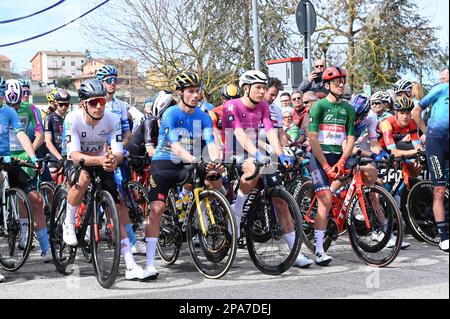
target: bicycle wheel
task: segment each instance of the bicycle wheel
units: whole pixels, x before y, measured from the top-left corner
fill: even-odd
[[[91,249],[93,257],[93,261],[95,274],[98,281],[103,288],[110,288],[114,283],[116,279],[120,260],[120,232],[117,209],[114,201],[111,195],[107,191],[103,190],[97,192],[95,196],[95,210],[91,222]]]
[[[161,258],[166,264],[171,265],[175,263],[179,256],[181,249],[183,239],[182,232],[181,228],[179,226],[174,194],[173,190],[170,190],[167,198],[166,209],[162,216],[160,224],[160,234],[159,239],[157,245],[157,250]]]
[[[203,190],[199,195],[201,202],[203,220],[206,230],[206,234],[204,234],[200,226],[199,215],[194,201],[188,214],[187,233],[187,239],[191,255],[195,265],[201,274],[210,279],[217,279],[223,277],[229,270],[235,258],[237,247],[237,234],[235,217],[228,202],[223,194],[215,190]],[[214,222],[206,211],[205,202],[209,203],[214,220]],[[200,244],[195,246],[195,237],[197,237]]]
[[[356,192],[350,202],[349,211],[347,217],[347,225],[348,233],[351,245],[354,252],[360,260],[370,266],[385,267],[394,261],[400,250],[403,237],[403,228],[401,214],[400,210],[391,194],[387,192],[384,188],[376,185],[377,186],[365,186],[362,190],[363,198],[370,226],[368,229],[362,210],[359,197]],[[395,239],[395,243],[393,247],[387,244],[391,239]]]
[[[263,198],[259,195],[255,202],[260,204],[255,209],[248,213],[245,228],[247,248],[250,256],[256,267],[262,272],[269,275],[279,275],[283,273],[291,267],[297,258],[302,244],[302,217],[297,204],[292,196],[286,190],[279,188],[275,188]],[[292,237],[287,241],[287,236]]]
[[[17,271],[23,266],[27,259],[31,250],[33,238],[34,226],[34,221],[31,212],[29,201],[27,196],[21,189],[15,188],[6,189],[5,197],[2,202],[5,212],[0,212],[0,266],[7,271]]]
[[[76,247],[71,247],[64,242],[63,237],[63,225],[66,214],[67,196],[68,190],[63,186],[61,185],[56,188],[53,198],[53,203],[50,215],[50,226],[49,230],[50,234],[50,244],[53,260],[54,263],[58,272],[65,275],[70,275],[66,268],[70,265],[73,264],[76,256]]]
[[[50,229],[50,221],[51,207],[56,187],[53,182],[41,182],[40,185],[39,190],[41,198],[43,199],[44,213],[46,217],[47,228]]]
[[[421,181],[413,186],[408,194],[407,203],[407,213],[405,217],[405,222],[411,231],[412,236],[420,241],[424,241],[430,244],[437,246],[439,245],[440,239],[432,208],[433,206],[433,183],[430,181]],[[449,190],[446,188],[444,199],[444,208],[448,215],[449,209]],[[447,223],[447,230],[448,228],[448,221]]]
[[[302,218],[303,226],[302,224],[303,236],[303,240],[309,250],[314,254],[316,249],[315,246],[315,228],[314,219],[317,214],[318,208],[318,204],[317,199],[314,203],[310,212],[309,217],[312,221],[308,222],[305,217],[315,196],[315,192],[314,190],[312,181],[308,181],[295,190],[294,194],[297,205],[298,204]],[[332,242],[332,238],[328,234],[328,230],[325,234],[325,236],[323,244],[323,248],[325,252],[328,250]]]
[[[128,181],[125,188],[126,196],[126,203],[128,210],[131,223],[136,234],[137,240],[141,240],[145,239],[145,218],[149,215],[150,209],[150,200],[147,192],[143,186],[140,183],[132,181]]]

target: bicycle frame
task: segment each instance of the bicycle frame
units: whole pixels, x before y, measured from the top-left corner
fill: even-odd
[[[6,190],[10,188],[8,175],[6,170],[2,169],[0,173],[1,173],[3,177],[2,190],[2,212],[3,216],[4,230],[7,234],[8,229],[7,225],[8,217],[8,213],[6,209],[6,200],[5,202],[6,196]],[[19,217],[18,212],[15,206],[15,202],[11,200],[12,210],[14,215],[14,219],[19,220]]]

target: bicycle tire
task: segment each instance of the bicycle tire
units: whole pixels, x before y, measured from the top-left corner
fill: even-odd
[[[19,270],[26,262],[32,247],[34,228],[34,221],[27,195],[20,188],[10,188],[5,191],[5,197],[7,214],[6,231],[4,228],[3,212],[0,212],[0,266],[5,270],[11,272]],[[20,238],[22,230],[20,219],[16,219],[11,210],[11,206],[18,206],[18,202],[15,200],[13,205],[11,200],[15,198],[12,196],[18,196],[23,204],[24,204],[26,217],[28,224],[25,246],[19,248]],[[3,245],[3,239],[7,240]]]
[[[437,246],[439,245],[440,239],[437,227],[432,209],[433,205],[433,190],[434,186],[432,182],[427,180],[425,181],[421,181],[415,184],[411,189],[408,195],[407,202],[407,213],[404,219],[406,224],[409,228],[412,236],[419,241],[423,241],[432,245]],[[445,209],[448,213],[449,195],[449,189],[445,189],[444,201]]]
[[[296,234],[292,249],[284,249],[287,243],[283,237],[284,234],[282,226],[278,224],[277,219],[271,220],[270,230],[264,227],[264,231],[268,233],[269,237],[259,235],[255,236],[255,233],[259,233],[262,231],[261,224],[261,218],[266,218],[259,215],[260,210],[254,210],[248,213],[245,228],[247,249],[252,260],[255,265],[262,273],[270,275],[279,275],[285,272],[293,265],[297,258],[301,248],[302,240],[302,216],[299,208],[295,200],[291,194],[284,189],[277,187],[268,192],[266,201],[259,196],[259,200],[265,205],[270,204],[272,210],[274,209],[272,204],[274,198],[278,198],[284,201],[288,205],[292,221],[293,232]],[[266,258],[267,249],[258,249],[267,244],[272,246],[271,251],[279,256]],[[260,242],[262,238],[267,240],[264,242]],[[273,213],[269,215],[275,216],[275,212],[271,212]],[[266,205],[263,209],[269,209]],[[275,245],[277,249],[272,249]],[[257,197],[256,202],[259,202]]]
[[[230,205],[225,196],[221,193],[215,190],[204,190],[199,193],[200,202],[207,198],[212,206],[211,210],[214,215],[215,224],[211,224],[209,218],[205,218],[205,223],[207,227],[207,233],[206,238],[199,227],[197,209],[195,201],[188,213],[187,234],[187,239],[190,252],[195,265],[199,272],[207,278],[212,279],[218,279],[224,276],[230,269],[234,261],[237,250],[237,228],[235,218]],[[200,243],[197,247],[193,241],[197,234]],[[209,200],[210,198],[214,198],[214,200]]]
[[[173,190],[170,190],[167,199],[167,203],[166,209],[162,216],[160,224],[160,235],[157,244],[157,250],[160,257],[166,265],[171,265],[175,263],[179,256],[181,249],[182,245],[183,237],[182,231],[178,224],[178,219],[175,201],[175,194]]]
[[[302,216],[303,226],[302,224],[303,241],[309,250],[315,255],[316,250],[315,245],[315,232],[314,223],[306,221],[306,215],[308,211],[312,201],[314,199],[315,193],[312,181],[310,180],[305,182],[296,189],[294,193],[294,197],[299,208]],[[323,248],[325,252],[328,250],[332,243],[332,239],[326,232],[323,244]],[[317,200],[312,210],[314,211],[314,217],[317,213]],[[310,214],[310,218],[312,217]]]
[[[384,215],[388,218],[386,225],[382,225],[380,220],[376,217],[376,213],[372,205],[366,204],[368,201],[364,201],[371,228],[367,228],[364,218],[360,221],[355,213],[359,199],[357,191],[353,196],[350,201],[349,211],[347,215],[347,226],[350,242],[353,250],[357,257],[367,265],[381,268],[387,266],[395,260],[399,253],[401,248],[403,237],[403,228],[401,212],[392,195],[381,186],[376,185],[374,186],[365,186],[362,188],[363,196],[370,193],[374,193],[378,195],[377,200],[380,208],[383,208]],[[387,247],[388,243],[396,230],[396,242],[392,249]],[[372,234],[377,231],[383,232],[382,240],[374,240]]]
[[[93,206],[99,209],[92,214],[91,225],[91,248],[93,259],[94,270],[97,280],[102,287],[107,289],[113,286],[117,276],[120,259],[120,229],[118,215],[115,203],[110,193],[104,190],[96,192],[95,197],[96,204]],[[103,258],[103,254],[106,249],[99,247],[99,243],[106,243],[106,247],[111,251],[112,259],[109,267],[105,265],[109,258]]]
[[[39,186],[39,191],[40,195],[43,199],[43,204],[44,214],[46,217],[46,221],[48,229],[50,229],[50,220],[51,208],[52,202],[56,187],[53,182],[41,182]]]
[[[68,191],[64,186],[58,184],[53,197],[53,203],[50,216],[50,226],[49,230],[50,236],[50,246],[54,263],[58,272],[64,275],[69,275],[71,272],[66,271],[68,266],[74,263],[77,247],[72,247],[66,244],[63,239],[63,225],[66,214],[67,197]]]

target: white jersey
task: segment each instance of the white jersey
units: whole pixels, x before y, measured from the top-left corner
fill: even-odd
[[[357,138],[355,146],[364,151],[370,151],[370,140],[378,140],[378,135],[376,130],[377,128],[377,118],[376,114],[371,110],[366,117],[355,129],[355,134]]]
[[[132,107],[131,109],[130,107],[129,113],[131,114],[133,121],[133,128],[132,133],[134,133],[139,126],[143,121],[145,118],[144,114],[137,109],[136,107]]]
[[[111,148],[113,153],[123,153],[123,144],[122,129],[120,119],[118,116],[109,111],[105,110],[104,116],[97,125],[93,126],[87,124],[84,119],[84,109],[80,109],[70,113],[66,116],[64,124],[65,128],[65,135],[68,159],[71,159],[70,153],[77,151],[90,156],[103,156],[105,153],[105,146],[110,142]]]
[[[128,131],[130,131],[130,127],[128,119],[128,110],[130,107],[127,103],[123,101],[113,97],[112,101],[106,103],[106,105],[105,109],[110,111],[117,115],[120,119],[122,127],[122,132],[124,133]]]
[[[282,110],[280,106],[276,104],[269,105],[270,119],[275,129],[283,128],[282,117]],[[264,142],[266,145],[265,149],[270,153],[274,152],[272,147],[271,147],[266,135],[266,132],[264,128],[259,129],[259,140]]]

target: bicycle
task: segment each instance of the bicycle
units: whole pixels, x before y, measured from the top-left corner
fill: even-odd
[[[364,184],[360,167],[373,162],[386,163],[386,161],[376,161],[372,159],[365,159],[358,155],[354,159],[353,164],[349,161],[347,165],[349,169],[346,176],[337,180],[341,182],[351,181],[339,189],[339,191],[333,194],[332,210],[328,215],[328,222],[323,245],[324,251],[328,250],[332,242],[337,240],[346,227],[352,248],[357,257],[367,265],[381,267],[385,267],[394,261],[400,250],[403,234],[403,229],[400,212],[392,196],[382,187],[377,185],[369,186]],[[305,243],[311,252],[315,252],[314,228],[318,196],[314,191],[312,182],[308,180],[299,191],[297,199],[300,203],[300,209],[305,220],[304,235]],[[385,247],[395,231],[397,232],[395,244],[391,249]]]
[[[78,241],[78,245],[73,247],[66,244],[63,240],[63,225],[66,213],[67,196],[68,190],[64,187],[59,188],[54,195],[54,204],[51,211],[50,244],[55,265],[57,269],[61,274],[68,275],[67,268],[69,265],[73,264],[76,256],[77,247],[85,247],[88,241],[88,247],[92,253],[92,257],[95,275],[100,285],[104,288],[110,288],[114,283],[116,279],[120,260],[120,233],[118,215],[115,203],[111,195],[107,191],[103,190],[100,175],[100,167],[94,167],[91,184],[85,195],[85,201],[87,204],[84,216],[77,216],[76,233]],[[79,178],[81,170],[85,164],[83,158],[75,168],[75,173],[71,180],[71,185],[75,185]],[[86,238],[88,226],[91,230]]]
[[[0,216],[0,266],[7,271],[13,272],[19,270],[25,263],[32,248],[33,235],[34,231],[34,221],[28,198],[24,191],[18,188],[10,188],[9,179],[7,170],[14,167],[24,167],[36,169],[35,165],[21,162],[18,160],[7,157],[0,157],[0,174],[2,175],[1,192],[1,204],[2,210]]]
[[[185,221],[179,222],[179,212],[175,206],[176,190],[170,190],[167,200],[167,207],[162,217],[160,227],[160,235],[157,247],[160,257],[169,265],[175,263],[180,253],[183,241],[187,240],[190,253],[196,267],[201,274],[210,279],[217,279],[223,277],[230,269],[235,259],[237,248],[237,237],[236,222],[229,203],[223,194],[216,190],[205,188],[198,175],[198,170],[201,163],[194,163],[188,169],[189,173],[186,177],[178,186],[182,186],[189,182],[193,181],[193,198],[187,205]],[[199,244],[195,245],[197,238]]]
[[[302,218],[299,207],[292,196],[282,185],[282,178],[283,173],[290,173],[282,165],[275,175],[271,175],[270,182],[267,174],[263,174],[254,190],[250,193],[244,206],[241,224],[240,237],[245,239],[248,252],[254,265],[262,272],[269,275],[279,275],[285,272],[293,265],[297,258],[301,248],[302,240]],[[227,166],[228,178],[232,187],[229,187],[228,198],[231,203],[239,185],[240,175],[236,167],[236,160],[233,160],[233,164]],[[286,205],[289,211],[286,215],[289,220],[280,220],[279,215],[274,204],[274,199],[278,206],[282,202]],[[246,178],[247,181],[254,180],[260,173],[260,169],[267,165],[255,161],[255,170],[252,175]],[[289,247],[283,235],[288,233],[294,233],[295,237],[292,248]]]

